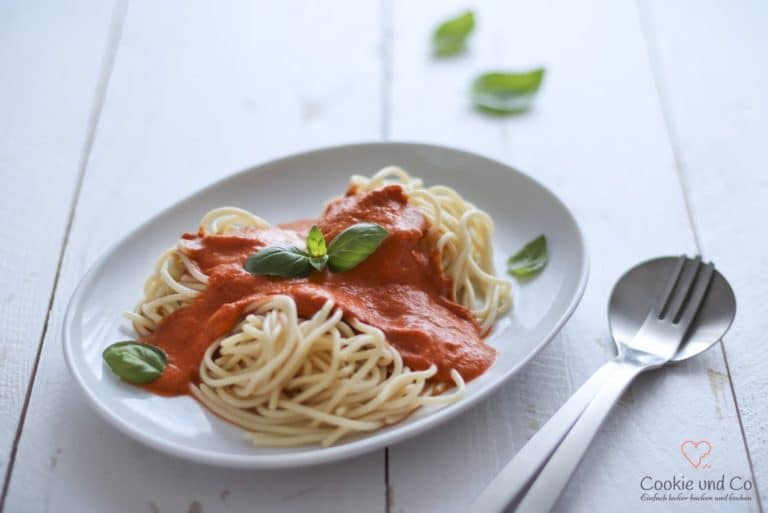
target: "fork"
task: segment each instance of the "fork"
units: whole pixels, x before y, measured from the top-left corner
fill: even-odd
[[[680,257],[667,281],[662,294],[652,306],[636,335],[627,344],[617,340],[618,356],[600,368],[521,450],[477,498],[469,511],[475,513],[502,513],[513,500],[531,483],[515,510],[524,513],[543,513],[551,510],[609,412],[631,381],[642,372],[662,366],[671,360],[683,341],[705,297],[714,272],[712,263],[702,264],[701,257],[692,258]]]

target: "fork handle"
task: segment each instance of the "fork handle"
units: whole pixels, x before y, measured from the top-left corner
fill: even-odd
[[[473,513],[503,513],[512,500],[521,493],[538,472],[568,433],[598,392],[605,386],[614,382],[613,375],[620,364],[614,359],[599,368],[546,423],[499,473],[474,501],[469,511]]]
[[[649,367],[622,361],[617,363],[608,385],[599,390],[565,438],[544,466],[516,508],[515,512],[538,513],[546,513],[552,509],[608,414],[623,392],[635,377]]]

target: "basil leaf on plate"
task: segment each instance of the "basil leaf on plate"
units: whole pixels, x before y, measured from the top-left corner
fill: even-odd
[[[548,255],[547,246],[547,239],[544,235],[540,235],[527,244],[519,251],[507,259],[507,272],[513,276],[522,277],[536,276],[547,264]]]
[[[532,104],[534,97],[541,85],[545,72],[544,68],[538,68],[527,72],[517,73],[494,72],[486,73],[476,78],[471,87],[471,97],[474,104],[480,109],[491,113],[504,114],[518,113],[529,109]]]
[[[125,341],[115,343],[107,347],[103,353],[103,358],[112,371],[123,380],[135,384],[146,384],[152,382],[160,376],[166,367],[167,363],[167,358],[164,352],[153,346],[133,341]]]
[[[317,225],[313,225],[308,234],[306,241],[307,250],[311,257],[321,257],[326,255],[327,251],[325,239],[322,233]]]
[[[353,268],[370,256],[379,246],[388,235],[387,230],[377,224],[367,223],[361,223],[349,227],[334,238],[328,247],[329,260],[328,264],[333,272],[342,272]]]
[[[438,26],[433,34],[433,48],[436,55],[441,56],[446,56],[458,54],[464,50],[466,38],[473,31],[475,24],[474,14],[472,10],[466,12],[454,18],[449,19]]]
[[[309,262],[312,267],[318,271],[322,271],[325,267],[330,257],[326,254],[323,255],[318,257],[310,257]]]
[[[295,247],[275,245],[263,248],[248,257],[243,267],[248,272],[255,275],[262,275],[282,277],[300,277],[308,275],[311,269],[310,256],[304,251]]]
[[[507,270],[509,274],[519,277],[530,277],[539,273],[545,266],[548,260],[548,252],[546,238],[543,234],[528,243],[519,251],[508,259],[507,264]]]

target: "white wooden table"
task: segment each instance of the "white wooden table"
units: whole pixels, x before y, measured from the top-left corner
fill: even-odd
[[[4,479],[2,506],[5,513],[72,512],[461,512],[478,491],[612,351],[604,313],[610,286],[626,268],[650,256],[698,251],[714,261],[735,286],[739,307],[736,323],[724,341],[702,357],[639,380],[619,404],[558,504],[557,511],[759,512],[768,501],[768,237],[766,233],[768,101],[768,4],[762,0],[717,1],[607,0],[531,2],[487,1],[476,7],[478,27],[466,56],[438,62],[429,56],[428,35],[438,21],[467,7],[465,2],[392,0],[249,2],[118,0],[4,0],[0,7],[0,474]],[[247,166],[299,150],[362,140],[399,140],[432,142],[471,150],[509,162],[552,188],[572,209],[585,230],[592,261],[592,277],[581,306],[553,343],[488,401],[441,428],[413,440],[349,461],[306,469],[268,472],[229,471],[185,463],[155,452],[116,432],[89,408],[66,371],[58,338],[62,313],[77,281],[104,249],[145,218],[205,184]],[[520,69],[540,64],[547,66],[546,81],[532,113],[512,118],[488,118],[473,112],[466,99],[467,84],[476,73],[493,68]],[[641,478],[741,476],[756,483],[750,501],[688,504],[641,501]],[[679,453],[685,439],[711,441],[710,469],[693,469]]]

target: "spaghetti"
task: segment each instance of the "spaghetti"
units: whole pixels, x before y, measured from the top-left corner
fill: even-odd
[[[280,446],[319,443],[325,446],[354,433],[369,432],[399,421],[422,406],[447,404],[462,397],[465,379],[472,379],[492,363],[494,351],[480,339],[511,305],[509,282],[493,276],[491,241],[493,220],[447,186],[426,187],[399,168],[389,167],[369,178],[354,175],[347,197],[329,202],[320,225],[330,232],[351,217],[378,217],[391,223],[389,241],[357,269],[334,276],[327,274],[299,280],[266,280],[242,275],[240,255],[264,245],[263,238],[301,239],[290,230],[271,227],[266,221],[242,209],[218,208],[204,216],[197,235],[188,234],[159,258],[154,274],[145,282],[145,296],[134,311],[126,314],[143,340],[168,351],[171,364],[180,351],[163,339],[172,334],[183,347],[197,366],[190,384],[178,377],[183,370],[180,364],[148,388],[164,393],[190,393],[217,415],[247,430],[249,439],[258,446]],[[172,331],[173,325],[202,316],[208,321],[204,329]],[[390,277],[400,274],[399,263],[413,271],[410,282],[397,283]],[[226,298],[213,305],[214,293]],[[216,252],[206,247],[206,241],[216,245]]]

